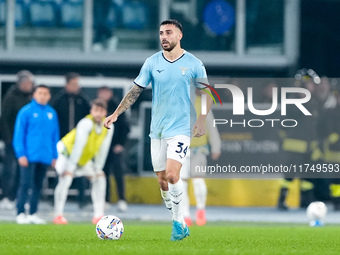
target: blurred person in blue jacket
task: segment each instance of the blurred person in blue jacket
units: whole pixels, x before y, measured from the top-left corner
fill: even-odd
[[[45,224],[46,221],[38,217],[36,213],[38,208],[38,203],[43,182],[47,169],[50,165],[54,166],[58,155],[56,145],[59,139],[59,124],[56,111],[48,104],[51,97],[49,88],[45,85],[39,85],[34,88],[33,97],[32,101],[21,109],[17,116],[15,124],[13,140],[13,145],[20,168],[20,179],[19,188],[17,194],[17,215],[16,220],[18,224]],[[27,200],[29,200],[30,209],[29,210],[29,215],[26,215],[24,206]],[[31,195],[28,194],[31,188]]]

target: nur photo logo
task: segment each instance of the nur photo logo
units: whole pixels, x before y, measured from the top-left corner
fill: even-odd
[[[207,84],[202,82],[197,82],[200,84],[206,87],[204,88],[199,88],[199,90],[201,90],[205,92],[212,98],[215,105],[217,105],[217,103],[212,93],[209,92],[206,88],[210,89],[217,97],[222,107],[222,102],[220,97],[216,90],[211,86]],[[206,115],[207,113],[207,101],[206,94],[204,94],[202,95],[201,108],[201,113],[202,115]]]

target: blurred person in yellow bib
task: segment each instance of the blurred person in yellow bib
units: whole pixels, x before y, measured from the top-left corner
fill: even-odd
[[[76,127],[64,136],[57,144],[58,155],[58,159],[55,167],[59,177],[58,183],[55,189],[55,218],[53,222],[56,224],[66,224],[68,223],[63,214],[68,192],[74,178],[84,176],[90,179],[91,185],[91,197],[94,209],[94,213],[92,221],[95,225],[104,214],[106,183],[106,177],[103,169],[111,142],[113,132],[113,128],[109,130],[103,127],[103,122],[107,112],[107,105],[105,101],[101,99],[95,99],[92,103],[89,115],[80,120]]]

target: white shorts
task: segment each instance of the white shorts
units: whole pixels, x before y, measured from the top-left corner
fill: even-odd
[[[207,150],[203,145],[202,147],[190,148],[186,159],[181,169],[180,174],[181,178],[184,179],[195,178],[204,177],[206,172],[202,172],[201,169],[207,165]]]
[[[56,162],[55,168],[58,174],[59,175],[60,175],[67,171],[69,157],[66,154],[66,148],[63,142],[59,141],[57,144],[58,158]],[[80,177],[84,176],[89,177],[94,177],[103,173],[105,173],[101,170],[96,170],[94,166],[94,162],[91,160],[88,162],[83,166],[81,167],[79,166],[78,165],[73,174],[74,177]]]
[[[189,148],[190,142],[190,137],[183,135],[179,135],[177,136],[160,139],[151,139],[151,152],[152,164],[155,172],[163,171],[166,167],[166,160],[169,158],[175,160],[179,162],[183,165],[184,161],[185,161],[187,152]]]

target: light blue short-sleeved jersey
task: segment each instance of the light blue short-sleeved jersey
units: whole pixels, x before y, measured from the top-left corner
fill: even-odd
[[[166,138],[178,135],[184,135],[191,136],[191,127],[197,119],[193,103],[195,95],[195,87],[205,87],[194,80],[207,78],[206,70],[202,62],[193,55],[185,51],[181,57],[171,62],[165,58],[162,51],[148,58],[142,67],[139,75],[134,81],[136,85],[145,88],[151,83],[153,92],[152,101],[152,115],[150,137],[159,139]]]

